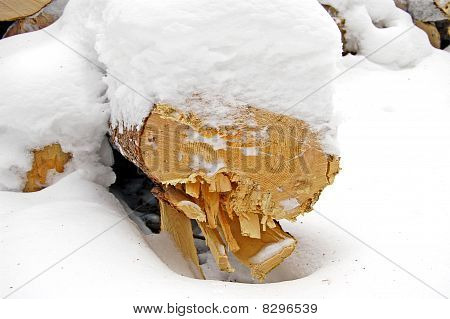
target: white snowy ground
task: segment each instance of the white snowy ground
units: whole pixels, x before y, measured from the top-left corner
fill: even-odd
[[[450,113],[450,53],[437,51],[417,66],[409,69],[393,70],[365,61],[336,80],[336,106],[341,118],[339,137],[342,160],[342,170],[334,185],[325,190],[316,208],[319,213],[313,212],[300,219],[296,224],[284,223],[285,228],[299,239],[299,249],[271,277],[277,280],[307,276],[296,280],[260,285],[213,281],[202,281],[180,276],[168,268],[146,244],[133,224],[123,217],[124,212],[115,199],[106,189],[87,180],[79,170],[45,190],[31,195],[0,191],[0,296],[4,297],[29,282],[9,297],[117,297],[150,296],[193,297],[218,296],[222,298],[267,297],[297,298],[362,297],[439,298],[440,295],[345,232],[343,228],[445,295],[450,296],[450,195],[450,127],[448,120]],[[362,57],[343,57],[342,71],[358,62]],[[180,257],[173,254],[173,247],[164,247],[173,264]]]

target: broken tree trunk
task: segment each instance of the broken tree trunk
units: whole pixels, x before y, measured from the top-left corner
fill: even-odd
[[[321,148],[317,134],[312,131],[304,121],[252,107],[236,109],[234,125],[210,126],[195,114],[182,111],[168,104],[156,104],[140,130],[112,129],[111,139],[121,153],[146,173],[158,185],[153,191],[164,208],[169,205],[180,214],[197,221],[219,268],[224,271],[234,271],[227,256],[231,251],[241,263],[249,267],[254,277],[262,281],[267,273],[281,263],[295,249],[296,241],[291,235],[283,231],[277,220],[294,220],[299,215],[310,211],[324,188],[332,182],[339,169],[339,162],[337,157],[325,153]],[[181,247],[182,252],[187,247]]]

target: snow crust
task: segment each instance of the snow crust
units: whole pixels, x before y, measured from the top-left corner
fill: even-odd
[[[347,31],[346,38],[348,44],[348,48],[365,56],[373,62],[394,67],[406,67],[414,65],[418,63],[425,57],[432,53],[432,49],[425,33],[416,27],[415,27],[409,14],[396,7],[393,0],[319,0],[323,4],[330,5],[338,10],[340,16],[345,19],[345,26]]]

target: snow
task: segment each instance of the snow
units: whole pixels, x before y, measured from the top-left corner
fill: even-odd
[[[259,264],[269,259],[274,256],[283,249],[295,243],[294,239],[290,238],[288,238],[276,243],[268,244],[261,249],[258,253],[250,258],[249,261],[254,264]]]
[[[219,170],[226,167],[226,165],[222,158],[207,160],[201,155],[196,154],[191,157],[190,168],[194,171],[192,172],[197,172],[201,170],[206,172],[207,176],[212,176],[219,172]]]
[[[290,198],[282,201],[280,203],[285,211],[289,211],[299,206],[300,204],[296,198]]]
[[[346,37],[348,48],[365,56],[370,60],[376,63],[387,65],[391,67],[398,68],[409,67],[418,63],[432,52],[428,39],[425,33],[418,28],[414,26],[410,15],[395,6],[394,1],[390,0],[320,0],[321,3],[333,6],[345,20],[345,24],[347,32]]]
[[[244,156],[258,156],[260,152],[260,148],[258,147],[243,147],[242,146],[241,151]]]
[[[77,169],[84,169],[97,176],[99,182],[107,186],[114,180],[110,169],[101,164],[99,152],[108,127],[109,109],[101,94],[105,87],[101,80],[102,74],[84,59],[42,32],[35,32],[0,40],[0,73],[7,75],[1,78],[2,99],[0,99],[0,148],[5,151],[0,152],[0,190],[22,190],[25,174],[31,168],[32,160],[31,150],[55,143],[60,143],[64,151],[73,153],[73,158],[67,172],[71,172]]]
[[[447,121],[450,96],[448,92],[450,55],[446,52],[436,52],[413,69],[389,70],[366,60],[337,80],[335,102],[341,118],[340,141],[343,169],[332,186],[326,189],[316,207],[317,211],[304,216],[296,223],[282,222],[282,227],[300,241],[297,251],[269,275],[268,282],[279,281],[284,282],[261,285],[249,285],[231,282],[197,281],[174,273],[146,246],[139,235],[126,219],[14,294],[10,298],[33,297],[149,296],[150,291],[157,291],[160,297],[184,298],[187,290],[194,296],[229,298],[265,297],[282,298],[290,296],[316,298],[336,297],[437,298],[437,294],[325,219],[322,215],[332,220],[443,293],[450,294],[448,265],[450,261],[448,226],[450,219],[447,208],[450,204],[447,194],[450,180],[448,159],[450,131]],[[124,213],[116,201],[104,188],[85,180],[84,175],[75,172],[43,191],[31,194],[0,192],[0,256],[10,256],[0,260],[0,289],[2,297],[119,220]],[[346,56],[343,60],[342,70],[356,63],[361,57]],[[169,264],[170,268],[179,269],[180,265]],[[166,249],[167,259],[174,252]],[[424,92],[441,92],[437,94],[424,94]]]
[[[103,12],[101,25],[96,25],[98,35],[93,41],[100,61],[107,69],[108,96],[112,112],[112,125],[139,126],[148,114],[153,102],[163,102],[173,104],[183,110],[192,111],[206,119],[208,125],[228,124],[243,105],[249,104],[279,112],[284,112],[305,120],[318,130],[328,126],[332,116],[331,88],[325,88],[321,93],[297,104],[328,78],[334,76],[340,52],[338,33],[333,21],[315,0],[270,0],[246,1],[230,0],[215,2],[204,0],[184,1],[180,0],[158,1],[96,1]],[[69,23],[65,17],[71,18],[92,5],[92,0],[88,5],[70,2],[60,23]],[[200,102],[188,100],[192,95],[200,96]],[[209,101],[206,106],[201,101]]]
[[[339,135],[342,163],[342,170],[333,185],[324,191],[313,212],[301,217],[297,223],[282,222],[282,227],[299,241],[297,250],[269,275],[265,285],[194,280],[167,235],[141,235],[128,218],[122,205],[106,188],[112,181],[110,150],[104,139],[110,110],[102,97],[105,89],[100,71],[64,45],[40,31],[0,41],[0,61],[2,97],[0,101],[0,146],[3,151],[0,155],[0,187],[6,190],[21,190],[22,177],[31,165],[30,149],[59,141],[65,150],[74,153],[73,163],[51,186],[40,192],[27,194],[0,191],[0,296],[9,298],[140,297],[201,298],[325,298],[329,297],[386,298],[435,298],[439,295],[386,259],[390,259],[445,295],[450,295],[449,213],[450,165],[450,128],[448,124],[450,99],[450,56],[448,52],[428,49],[413,29],[363,62],[363,56],[349,56],[339,59],[339,72],[348,71],[336,79],[333,101],[341,121]],[[95,61],[100,51],[101,60],[126,80],[144,78],[154,66],[145,58],[152,53],[148,38],[148,16],[160,21],[157,13],[149,15],[144,9],[154,4],[124,7],[114,0],[104,13],[105,1],[82,0],[68,3],[72,14],[66,14],[47,31],[59,35],[72,46]],[[376,31],[363,27],[369,14],[378,23],[386,6],[349,9],[349,25],[355,26],[363,54],[408,26],[401,11],[388,9],[392,15],[388,21],[400,24]],[[127,94],[130,102],[136,102],[123,84],[117,83],[109,76],[108,98],[118,104]],[[188,34],[192,31],[182,22],[190,18],[188,7],[184,19],[167,25],[167,35],[180,40],[180,47],[188,44],[174,30]],[[204,271],[210,278],[251,282],[245,273],[221,274]],[[310,1],[298,2],[300,6],[309,6],[318,22],[328,26],[330,20]],[[336,58],[325,52],[317,54],[311,46],[300,58],[327,57],[325,65],[332,66]],[[334,47],[332,36],[339,40],[339,33],[324,28],[323,45]],[[211,174],[220,168],[220,163],[208,168],[201,158],[195,165]],[[130,124],[138,122],[138,118],[128,118],[129,109],[117,118],[127,118]],[[147,92],[151,82],[143,81],[136,87]],[[110,23],[109,28],[101,26],[100,11]],[[130,58],[135,46],[143,50],[135,59]],[[273,79],[285,79],[274,72],[271,83],[275,87],[280,84]],[[168,53],[169,43],[161,44],[161,55]],[[272,50],[279,49],[286,38],[282,37]],[[131,22],[126,20],[133,12],[139,18]],[[303,74],[314,62],[297,70]],[[123,61],[132,66],[127,75]],[[131,29],[147,32],[119,33]],[[286,36],[290,36],[302,30],[290,30]],[[118,32],[116,44],[112,43],[114,32]],[[205,76],[207,65],[197,73]],[[304,45],[302,37],[294,51]],[[356,12],[363,12],[359,25]],[[331,95],[324,94],[322,101],[327,101]],[[92,30],[106,31],[97,36]],[[404,65],[410,66],[403,69],[391,68]],[[224,114],[219,108],[219,122]],[[161,10],[170,4],[161,4]]]
[[[191,128],[189,128],[185,142],[190,143],[194,142],[195,143],[202,143],[209,144],[213,149],[214,150],[225,149],[227,148],[227,144],[225,139],[218,135],[215,135],[211,137],[204,136],[197,131],[196,131]]]
[[[54,17],[59,17],[62,15],[63,11],[69,0],[53,0],[50,4],[45,7],[44,7],[42,11]]]

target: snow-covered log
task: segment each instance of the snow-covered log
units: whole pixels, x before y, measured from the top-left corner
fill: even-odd
[[[296,240],[282,230],[277,221],[283,219],[293,220],[299,215],[310,211],[324,188],[331,183],[339,168],[339,160],[332,145],[333,135],[331,87],[314,92],[333,76],[340,53],[340,37],[332,20],[316,1],[261,1],[257,2],[227,1],[213,4],[204,0],[197,0],[192,2],[170,1],[164,4],[145,4],[155,17],[144,24],[135,19],[125,19],[136,13],[127,6],[121,8],[121,18],[99,38],[100,61],[109,67],[106,79],[111,110],[111,140],[120,152],[145,172],[159,186],[153,190],[163,206],[168,205],[197,222],[202,229],[219,268],[224,271],[234,271],[229,259],[230,253],[250,268],[254,277],[261,279],[295,250]],[[116,31],[122,29],[133,29],[133,36]],[[118,61],[132,61],[124,65]]]
[[[205,0],[179,1],[106,1],[83,0],[69,2],[62,17],[44,32],[35,32],[2,40],[0,47],[6,63],[1,65],[1,71],[11,75],[2,87],[9,99],[0,101],[1,120],[7,126],[1,144],[15,146],[15,156],[0,157],[0,172],[4,189],[21,189],[23,178],[32,166],[29,152],[56,143],[73,156],[64,173],[79,169],[103,185],[110,185],[112,176],[103,161],[101,142],[109,118],[112,141],[120,151],[158,184],[155,190],[163,208],[168,205],[174,209],[165,211],[169,217],[175,210],[181,219],[165,218],[164,229],[188,236],[187,219],[195,220],[202,229],[220,269],[232,271],[228,258],[231,253],[251,269],[254,276],[261,279],[295,249],[296,240],[282,230],[277,221],[281,219],[293,220],[300,214],[310,211],[324,187],[330,184],[338,170],[338,155],[333,142],[336,134],[333,119],[332,88],[327,82],[335,76],[341,52],[340,34],[331,18],[315,0],[295,1],[276,0],[246,1],[231,0],[216,2]],[[190,245],[180,249],[195,264]],[[75,54],[55,38],[63,41],[80,53]],[[191,241],[178,240],[180,246]],[[21,46],[20,55],[14,50]]]

